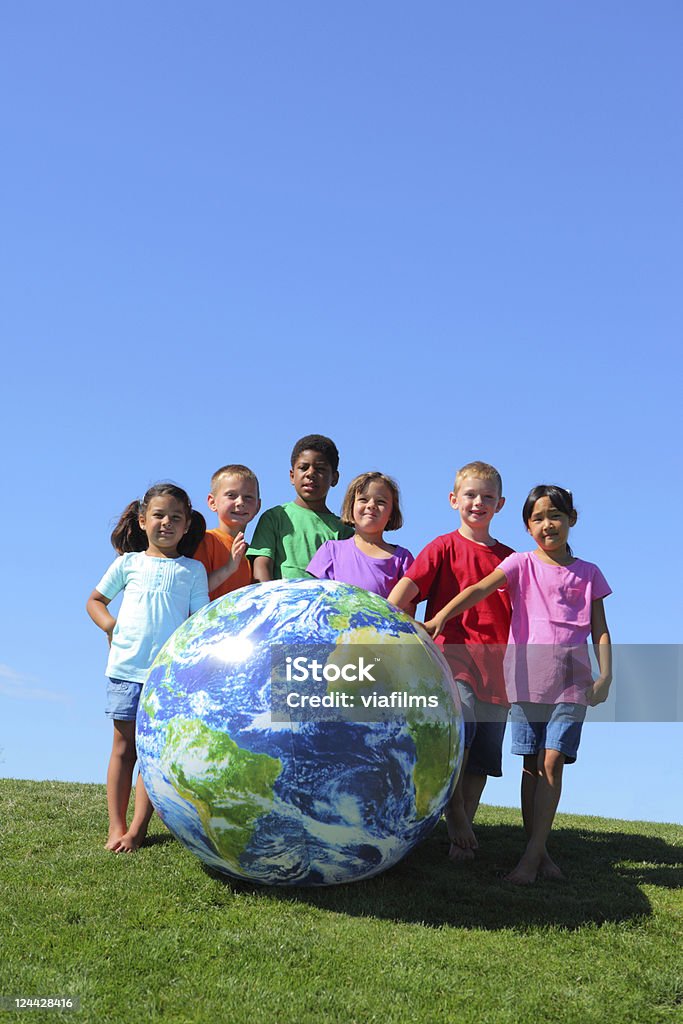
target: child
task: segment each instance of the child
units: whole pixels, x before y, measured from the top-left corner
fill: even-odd
[[[258,513],[261,504],[257,477],[247,466],[231,463],[218,469],[211,478],[211,490],[207,499],[208,507],[218,515],[218,527],[206,532],[193,557],[203,563],[208,576],[209,596],[211,601],[252,582],[250,562],[244,556],[248,546],[244,538],[244,529]]]
[[[258,523],[247,555],[253,560],[253,578],[261,583],[272,579],[306,577],[308,564],[317,550],[325,541],[350,537],[354,532],[326,507],[326,499],[330,488],[336,486],[339,478],[338,468],[339,454],[335,443],[323,435],[314,434],[303,437],[295,444],[291,457],[290,480],[296,491],[296,500],[264,511]]]
[[[398,487],[393,479],[378,472],[366,472],[356,477],[348,487],[342,507],[341,516],[342,522],[355,527],[354,536],[348,539],[326,541],[317,551],[308,566],[308,572],[318,579],[331,579],[355,585],[386,598],[394,586],[413,562],[413,555],[405,548],[387,543],[383,536],[384,530],[398,530],[404,524],[400,508]]]
[[[506,879],[517,884],[532,884],[537,876],[563,878],[561,871],[549,856],[546,847],[561,793],[563,766],[575,762],[587,705],[594,706],[606,700],[611,682],[611,645],[602,600],[612,592],[598,566],[574,557],[567,542],[569,530],[578,521],[571,492],[550,484],[532,488],[523,507],[523,521],[537,546],[535,551],[511,555],[483,580],[459,594],[424,625],[431,636],[440,634],[451,617],[460,614],[506,586],[512,601],[512,617],[505,666],[508,695],[512,703],[512,752],[524,756],[521,799],[523,819],[528,842],[524,855]],[[593,682],[587,647],[587,634],[591,633],[599,667],[599,677]]]
[[[465,720],[465,752],[461,772],[445,815],[450,839],[449,857],[454,861],[471,860],[478,845],[472,826],[488,776],[502,776],[502,746],[508,711],[502,661],[510,620],[510,603],[506,594],[493,592],[481,610],[454,622],[434,635],[449,664],[462,701]],[[433,617],[452,596],[492,571],[513,550],[491,537],[490,528],[493,517],[504,505],[501,476],[493,466],[476,460],[462,467],[456,475],[454,490],[449,494],[450,505],[460,513],[460,526],[456,531],[439,537],[427,545],[389,596],[389,601],[407,610],[409,602],[427,600],[427,617]]]
[[[88,599],[87,610],[91,618],[107,635],[110,647],[106,673],[110,677],[106,714],[114,722],[114,739],[107,777],[107,796],[109,816],[109,834],[106,848],[117,853],[135,851],[144,839],[153,810],[141,776],[137,779],[134,814],[131,826],[127,829],[127,811],[136,759],[135,719],[141,691],[147,672],[163,644],[187,617],[208,602],[207,578],[203,565],[189,557],[204,533],[205,523],[200,513],[193,512],[187,492],[169,482],[151,486],[141,501],[135,501],[127,506],[111,536],[112,544],[120,555],[109,568]],[[109,603],[122,590],[123,598],[117,620],[108,610]]]

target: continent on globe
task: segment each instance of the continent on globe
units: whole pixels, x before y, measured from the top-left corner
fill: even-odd
[[[137,747],[142,775],[154,806],[169,829],[207,865],[238,879],[273,885],[328,885],[368,878],[394,865],[433,830],[450,796],[462,762],[463,745],[461,708],[446,660],[414,621],[378,596],[346,584],[314,580],[280,580],[235,590],[197,612],[168,640],[151,669],[143,691],[137,723]],[[302,668],[315,662],[320,667],[307,674]],[[295,662],[299,672],[294,682],[291,669]]]

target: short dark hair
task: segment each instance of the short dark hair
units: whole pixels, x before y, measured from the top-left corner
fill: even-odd
[[[127,505],[111,535],[111,542],[118,554],[146,551],[148,544],[147,535],[139,524],[139,517],[145,513],[152,498],[169,495],[182,505],[190,524],[188,531],[181,539],[177,546],[178,554],[192,557],[206,531],[206,523],[201,513],[193,509],[187,492],[171,482],[161,482],[150,486],[142,499],[137,499]]]
[[[344,523],[354,526],[353,509],[356,496],[363,493],[370,483],[380,481],[388,488],[392,496],[392,511],[386,527],[386,531],[400,529],[404,523],[400,507],[399,491],[397,483],[390,477],[378,471],[369,471],[358,476],[352,480],[347,489],[342,506],[340,517]]]
[[[339,453],[336,445],[331,439],[323,435],[317,434],[311,434],[303,437],[296,442],[292,450],[291,457],[291,466],[293,467],[298,457],[303,451],[310,450],[317,452],[322,455],[329,464],[334,472],[338,472],[339,460]]]

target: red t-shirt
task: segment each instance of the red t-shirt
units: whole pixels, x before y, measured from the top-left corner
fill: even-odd
[[[443,634],[436,639],[448,661],[454,677],[469,683],[478,699],[489,703],[507,705],[503,666],[503,657],[510,627],[511,607],[507,590],[499,590],[460,616],[456,616],[447,623]],[[490,574],[514,550],[496,541],[491,547],[466,539],[458,530],[436,538],[420,552],[406,574],[419,588],[418,602],[427,600],[426,619],[432,618],[458,593]]]

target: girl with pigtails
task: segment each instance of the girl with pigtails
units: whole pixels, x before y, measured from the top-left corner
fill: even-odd
[[[135,742],[135,719],[141,691],[148,671],[162,646],[183,621],[209,601],[206,571],[202,564],[191,557],[204,534],[206,526],[203,516],[192,508],[187,492],[172,483],[160,483],[149,488],[142,500],[130,502],[110,536],[118,555],[87,600],[87,610],[91,618],[107,635],[110,647],[106,671],[109,680],[105,714],[113,720],[114,736],[107,776],[107,797],[109,817],[109,832],[106,848],[116,853],[134,852],[144,839],[153,809],[140,775],[136,783],[134,814],[129,828],[127,824],[127,812],[137,754]],[[123,597],[117,619],[109,612],[108,605],[122,591]]]

